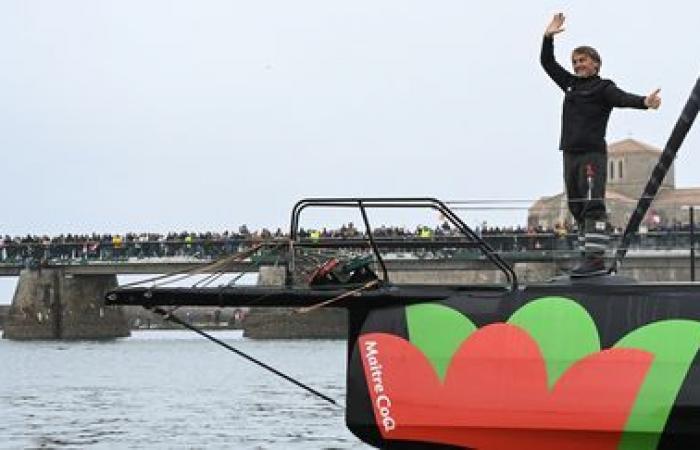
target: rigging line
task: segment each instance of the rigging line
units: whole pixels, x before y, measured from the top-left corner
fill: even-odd
[[[236,284],[246,273],[245,272],[241,272],[237,275],[227,283],[228,286],[232,286]]]
[[[187,273],[175,278],[169,278],[159,283],[153,283],[151,287],[153,288],[161,286],[165,284],[172,283],[176,283],[183,280],[190,278],[195,274],[193,273]]]
[[[223,267],[231,262],[233,262],[230,257],[228,257],[218,261],[214,264],[209,265],[193,269],[186,273],[176,278],[171,278],[162,280],[159,284],[154,282],[152,287],[157,287],[169,283],[175,283],[186,279],[191,277],[196,274],[204,272],[208,270],[213,270],[214,275],[215,274],[220,272],[219,268]],[[196,287],[196,286],[200,281],[195,283],[192,287]],[[205,277],[205,279],[211,276],[210,274]]]
[[[219,276],[224,272],[221,271],[217,271],[210,273],[203,278],[195,282],[190,286],[193,287],[199,287],[200,283],[202,288],[207,286],[209,280]]]
[[[280,377],[335,406],[343,409],[343,406],[328,396],[310,387],[286,374],[234,347],[218,339],[181,319],[177,316],[160,307],[154,307],[153,311],[163,316],[164,319],[174,322],[225,348],[239,356]]]
[[[198,281],[193,284],[192,287],[207,287],[216,280],[226,273],[225,270],[216,270],[201,280]],[[218,269],[223,267],[231,261],[224,259],[219,261],[220,264],[216,267]],[[276,250],[280,248],[284,244],[280,243],[276,243],[272,249],[272,250]],[[245,272],[241,272],[241,274],[234,280],[237,280],[241,278]],[[239,258],[240,254],[234,256],[235,258]],[[264,243],[259,245],[262,246],[267,245]],[[185,278],[190,276],[188,274]],[[210,269],[214,267],[212,266]]]
[[[524,203],[532,203],[543,200],[544,196],[539,198],[527,199],[483,199],[461,200],[449,200],[443,202],[448,205],[473,204],[501,204]],[[587,201],[587,198],[572,198],[571,201]],[[601,198],[593,198],[596,200]]]
[[[448,205],[461,204],[487,204],[510,203],[532,203],[538,199],[474,199],[472,200],[448,200],[443,202]]]
[[[171,315],[173,314],[183,306],[181,305],[171,307],[167,312],[170,316]],[[148,309],[147,307],[146,309]]]
[[[213,272],[193,284],[192,287],[197,287],[201,285],[201,287],[205,287],[207,286],[217,279],[222,276],[225,272],[221,270],[220,270]]]
[[[380,279],[372,280],[359,288],[343,293],[335,297],[307,307],[302,307],[295,310],[296,313],[304,314],[312,311],[335,302],[350,296],[357,295],[363,291],[375,286],[380,283]]]
[[[225,257],[224,259],[215,261],[200,267],[189,268],[167,273],[165,274],[143,280],[137,281],[120,286],[120,288],[128,287],[153,282],[155,286],[157,281],[164,280],[179,275],[185,275],[179,279],[186,278],[196,273],[207,270],[214,267],[218,267],[222,261],[228,262],[229,257]]]
[[[454,211],[467,211],[465,210],[474,211],[480,211],[493,210],[500,211],[521,210],[525,211],[531,208],[527,206],[515,207],[517,206],[458,206],[450,208]]]
[[[119,286],[119,288],[123,288],[135,286],[147,283],[153,282],[171,277],[178,275],[187,274],[187,276],[191,276],[188,274],[194,269],[190,268],[186,268],[188,269],[184,269],[177,271],[171,272],[161,275],[143,280],[135,281],[130,283],[124,284]]]
[[[355,295],[380,283],[382,281],[377,279],[371,281],[357,289],[343,293],[329,300],[326,300],[318,304],[312,305],[308,307],[302,307],[297,310],[289,308],[284,308],[284,311],[280,311],[280,315],[284,317],[290,317],[299,314],[307,313],[308,312],[331,303],[338,301],[351,295]],[[249,306],[253,306],[273,294],[264,294],[250,300],[247,304]],[[272,324],[276,322],[276,319],[270,319],[266,320],[262,320],[261,324]],[[218,291],[221,293],[226,286],[221,286]]]
[[[225,272],[221,271],[216,273],[212,274],[206,282],[203,280],[200,281],[202,287],[206,287],[210,286],[213,282],[217,280],[224,275]]]
[[[237,253],[198,267],[184,269],[177,271],[170,272],[165,274],[143,280],[133,282],[118,286],[121,288],[134,286],[166,279],[174,276],[187,274],[187,276],[222,266],[238,259],[248,257],[264,246],[263,242],[245,251]]]
[[[245,272],[240,272],[227,283],[225,284],[219,285],[218,288],[217,295],[221,295],[221,294],[224,290],[225,289],[231,287],[236,287],[236,283],[247,273]]]

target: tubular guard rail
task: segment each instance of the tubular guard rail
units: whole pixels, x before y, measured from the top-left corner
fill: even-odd
[[[366,209],[371,208],[382,208],[386,209],[395,208],[424,208],[433,209],[441,213],[447,221],[473,242],[478,250],[503,273],[512,290],[517,289],[518,285],[517,277],[512,267],[487,243],[468,226],[441,200],[427,198],[316,198],[302,199],[294,205],[291,215],[290,236],[290,250],[292,270],[294,265],[294,246],[300,242],[299,233],[299,218],[303,210],[310,207],[351,208],[359,208],[366,230],[367,238],[383,274],[383,280],[389,280],[385,262],[381,256],[371,228]]]

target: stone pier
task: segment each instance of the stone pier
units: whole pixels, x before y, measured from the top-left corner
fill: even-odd
[[[55,268],[42,268],[40,269],[26,269],[21,272],[10,308],[4,324],[3,338],[21,340],[46,339],[68,340],[85,339],[105,339],[129,336],[130,332],[125,316],[119,307],[104,306],[104,294],[117,286],[116,275],[91,275],[87,276],[66,274],[65,269]]]
[[[336,309],[322,308],[306,313],[298,313],[292,308],[252,308],[246,317],[243,325],[245,337],[261,339],[341,339],[347,337],[347,311],[343,309]],[[259,271],[258,286],[283,286],[286,278],[286,269],[281,266],[262,266]]]

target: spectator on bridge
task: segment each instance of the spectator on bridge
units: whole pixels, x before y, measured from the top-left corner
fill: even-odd
[[[193,246],[193,235],[190,233],[184,237],[185,246],[184,251],[184,255],[190,256],[194,253]]]
[[[419,237],[428,239],[432,237],[432,230],[428,227],[419,225],[417,229],[416,228],[416,233]]]
[[[113,255],[112,255],[114,259],[118,259],[121,255],[122,251],[123,239],[120,235],[113,235],[112,238]]]

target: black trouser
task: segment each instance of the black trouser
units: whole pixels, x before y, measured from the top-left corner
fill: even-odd
[[[574,218],[578,224],[583,224],[585,219],[600,220],[606,220],[605,194],[607,175],[607,153],[576,153],[564,152],[564,177],[569,209]]]
[[[564,176],[569,209],[578,225],[579,233],[579,242],[585,254],[589,256],[603,254],[608,242],[606,219],[605,194],[607,175],[607,153],[572,153],[564,152]]]

